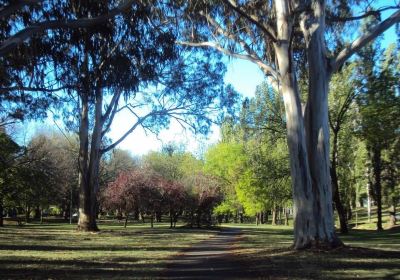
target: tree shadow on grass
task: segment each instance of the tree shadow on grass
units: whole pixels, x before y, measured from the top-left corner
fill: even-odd
[[[134,250],[141,251],[173,251],[180,250],[186,248],[185,246],[175,246],[171,247],[163,246],[131,246],[133,245],[125,246],[116,246],[114,245],[110,246],[104,245],[106,246],[102,246],[94,247],[93,245],[74,247],[76,246],[68,246],[46,245],[36,245],[14,244],[4,244],[0,246],[0,250],[17,250],[40,251],[47,251],[45,252],[54,251],[106,251],[104,252],[111,251],[136,251]]]
[[[104,258],[92,261],[88,260],[76,259],[70,260],[46,259],[23,257],[15,257],[12,259],[0,260],[0,279],[110,279],[153,279],[158,277],[160,271],[164,268],[166,259],[153,257],[148,259],[137,257],[121,256],[111,257],[105,251]]]
[[[400,279],[400,252],[354,247],[344,247],[329,251],[318,251],[314,250],[308,251],[295,251],[289,248],[271,249],[266,249],[255,254],[245,255],[238,255],[238,257],[246,261],[253,271],[257,271],[261,278],[272,279],[372,279]]]

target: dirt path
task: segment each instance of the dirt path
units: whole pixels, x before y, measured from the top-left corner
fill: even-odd
[[[235,241],[240,237],[240,230],[236,229],[224,229],[218,234],[187,249],[170,261],[167,268],[160,277],[164,279],[240,279],[257,278],[251,272],[247,271],[247,267],[242,263],[238,261],[233,254],[234,246]]]

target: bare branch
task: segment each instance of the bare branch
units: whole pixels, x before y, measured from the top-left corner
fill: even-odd
[[[123,92],[118,92],[114,94],[106,110],[106,111],[103,116],[103,121],[104,121],[109,118],[112,111],[117,110],[115,109],[118,105],[118,102],[120,97],[122,93]]]
[[[15,47],[31,37],[36,34],[38,34],[47,30],[56,29],[63,29],[86,28],[91,27],[105,22],[111,18],[128,10],[135,1],[133,0],[126,0],[117,7],[113,9],[107,14],[100,16],[92,18],[83,18],[75,20],[57,21],[44,21],[28,27],[20,31],[14,35],[4,41],[0,45],[0,56],[3,56],[7,54],[12,51]]]
[[[331,14],[327,14],[327,21],[330,22],[343,22],[359,20],[365,18],[372,16],[373,16],[376,18],[380,18],[381,14],[381,12],[389,10],[398,9],[400,8],[399,6],[387,6],[389,7],[384,7],[377,10],[371,10],[361,15],[349,17],[344,17],[336,16]]]
[[[177,43],[181,45],[183,45],[195,47],[208,47],[213,48],[219,51],[224,54],[235,58],[247,60],[252,62],[259,66],[264,72],[267,76],[268,75],[275,77],[273,78],[277,80],[279,79],[279,74],[270,66],[264,63],[260,60],[255,58],[250,55],[241,54],[235,53],[227,49],[222,47],[220,44],[213,42],[188,42],[178,41]]]
[[[69,86],[65,86],[57,88],[52,88],[54,89],[49,88],[37,87],[29,87],[13,86],[15,87],[0,88],[0,93],[6,93],[10,91],[22,91],[41,92],[48,92],[48,93],[61,91],[67,89],[76,89],[76,87]]]
[[[127,131],[116,141],[107,147],[101,149],[101,153],[105,153],[113,149],[118,145],[129,135],[140,125],[150,116],[155,114],[155,112],[151,112],[142,117],[139,117],[135,124],[131,126],[131,128]]]
[[[224,36],[232,40],[242,46],[242,48],[246,51],[248,55],[252,57],[256,60],[262,61],[260,57],[257,54],[249,45],[246,41],[241,39],[238,35],[232,33],[226,30],[220,25],[210,16],[207,14],[200,13],[206,17],[207,21],[213,26],[219,34]]]
[[[393,13],[390,17],[383,21],[378,24],[374,27],[368,32],[364,34],[352,42],[349,46],[345,47],[342,51],[340,51],[336,58],[332,59],[330,72],[332,73],[338,70],[346,60],[350,58],[351,56],[362,48],[396,23],[400,21],[400,8],[397,12]]]
[[[235,11],[241,16],[245,18],[262,30],[273,42],[277,41],[275,32],[273,28],[269,25],[265,23],[262,22],[256,15],[252,14],[251,15],[241,9],[238,5],[236,1],[232,0],[224,0],[222,1]]]

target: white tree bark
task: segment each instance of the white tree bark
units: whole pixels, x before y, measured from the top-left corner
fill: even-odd
[[[312,180],[312,186],[314,198],[313,215],[316,225],[316,229],[315,242],[324,244],[332,248],[342,244],[335,233],[333,211],[331,182],[329,166],[330,166],[329,130],[328,107],[328,88],[330,77],[324,38],[325,30],[325,1],[311,0],[312,11],[302,14],[301,27],[305,38],[307,55],[309,81],[308,90],[308,98],[305,115],[306,138],[310,172]]]
[[[287,132],[287,136],[290,158],[294,205],[294,247],[298,249],[310,246],[316,235],[316,227],[313,212],[314,201],[306,144],[304,121],[298,86],[296,80],[295,74],[292,68],[292,53],[289,47],[292,29],[292,23],[289,14],[289,10],[288,1],[282,0],[276,0],[275,3],[277,19],[277,41],[275,44],[275,49],[280,76],[280,88],[284,101],[286,114]]]

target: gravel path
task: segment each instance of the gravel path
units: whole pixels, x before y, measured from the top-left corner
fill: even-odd
[[[185,250],[170,261],[168,266],[161,276],[162,279],[241,279],[258,278],[250,272],[244,264],[238,261],[233,254],[234,246],[235,241],[240,237],[240,230],[236,229],[225,229],[209,239],[196,244]]]

